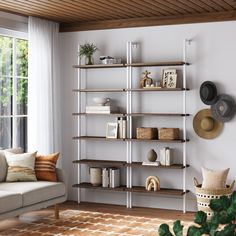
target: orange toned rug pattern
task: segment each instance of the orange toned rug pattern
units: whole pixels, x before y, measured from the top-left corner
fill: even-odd
[[[160,224],[165,223],[172,225],[173,221],[169,220],[154,218],[141,217],[106,213],[85,211],[73,210],[66,210],[60,212],[60,219],[56,220],[53,215],[37,221],[36,222],[24,223],[9,230],[1,232],[0,233],[1,236],[42,236],[67,236],[65,235],[74,236],[80,235],[83,236],[126,236],[130,235],[143,236],[158,236],[158,228]],[[185,228],[193,223],[190,222],[184,222]]]

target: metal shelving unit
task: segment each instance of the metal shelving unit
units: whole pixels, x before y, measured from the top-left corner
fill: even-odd
[[[132,208],[132,193],[144,193],[158,195],[171,195],[183,197],[183,212],[186,213],[186,193],[189,192],[186,188],[186,170],[188,166],[186,162],[187,147],[186,145],[188,140],[186,136],[186,118],[190,115],[186,113],[186,93],[188,90],[186,83],[186,66],[190,65],[186,61],[186,45],[191,42],[185,39],[183,43],[183,61],[161,62],[139,63],[132,63],[132,48],[133,42],[127,42],[126,51],[127,62],[125,64],[105,65],[80,65],[80,61],[78,61],[78,65],[72,66],[78,69],[78,89],[73,89],[74,92],[78,93],[78,112],[73,114],[74,116],[78,116],[78,136],[73,138],[74,140],[78,140],[78,159],[72,163],[78,164],[78,184],[72,186],[78,188],[78,202],[80,202],[80,189],[83,188],[126,192],[126,204],[127,208]],[[183,135],[183,139],[173,140],[140,140],[133,138],[132,129],[132,122],[133,118],[138,116],[161,116],[182,117]],[[147,142],[182,143],[183,154],[182,159],[182,164],[176,164],[168,167],[160,166],[142,166],[142,162],[133,162],[132,154],[133,148],[133,142],[137,141]],[[155,67],[177,66],[182,67],[183,73],[183,88],[169,89],[160,89],[158,88],[146,89],[132,88],[132,82],[133,68],[138,67]],[[132,95],[136,92],[171,92],[173,91],[181,92],[183,97],[183,102],[182,113],[133,113],[132,108]],[[133,168],[142,168],[140,167],[151,168],[179,169],[183,172],[182,189],[162,189],[155,193],[146,191],[144,187],[140,186],[133,186],[132,182],[132,172]],[[87,115],[120,116],[127,117],[127,138],[123,139],[107,139],[106,137],[90,136],[82,136],[82,117]],[[81,164],[91,165],[92,164],[97,164],[103,166],[111,165],[125,167],[126,169],[126,186],[121,186],[114,189],[110,188],[94,187],[90,184],[85,182],[81,182]],[[126,94],[126,113],[102,114],[87,114],[82,111],[82,93],[88,93],[91,92],[118,92]],[[82,88],[82,77],[81,70],[86,69],[104,69],[106,68],[126,68],[126,88],[116,89],[87,89]],[[126,142],[126,161],[123,161],[87,159],[83,159],[81,144],[82,140],[103,141],[122,141]]]

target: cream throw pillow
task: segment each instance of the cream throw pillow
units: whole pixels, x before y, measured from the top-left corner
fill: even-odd
[[[0,182],[1,182],[5,181],[7,173],[7,163],[5,158],[5,154],[4,151],[7,151],[13,153],[18,154],[23,152],[23,149],[19,147],[18,148],[14,148],[10,149],[0,150]]]
[[[5,155],[8,166],[8,170],[6,180],[6,182],[26,181],[37,181],[34,168],[35,166],[35,160],[37,152],[31,153],[15,154],[8,152],[5,151]]]
[[[226,188],[226,183],[227,177],[229,170],[229,168],[222,170],[213,170],[202,167],[202,175],[203,177],[202,188],[208,189],[212,189],[214,190],[218,189],[222,189]]]

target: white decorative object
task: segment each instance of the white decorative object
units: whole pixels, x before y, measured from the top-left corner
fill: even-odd
[[[166,148],[165,153],[165,165],[168,166],[172,165],[173,164],[173,160],[172,151],[170,148]]]
[[[109,169],[107,168],[103,168],[102,171],[102,187],[109,187]]]
[[[166,165],[166,157],[165,159],[166,153],[166,148],[164,148],[160,150],[160,164],[164,166]]]
[[[110,99],[109,98],[99,97],[94,97],[93,100],[97,105],[98,106],[106,106],[104,105],[110,101]]]
[[[118,124],[116,123],[107,123],[106,134],[106,138],[112,138],[116,139],[117,138]]]
[[[168,77],[170,75],[172,75],[176,74],[176,69],[164,69],[162,73],[162,87],[165,88],[167,87]]]
[[[109,187],[111,188],[115,188],[120,186],[120,169],[115,168],[111,168],[109,169],[110,173],[109,171],[110,182]]]
[[[100,186],[102,183],[102,169],[97,167],[91,167],[90,170],[90,183],[94,186]]]
[[[176,88],[177,82],[177,74],[168,74],[167,79],[167,86],[165,87],[170,88]]]

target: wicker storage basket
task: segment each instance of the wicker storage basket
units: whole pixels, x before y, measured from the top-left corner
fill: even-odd
[[[143,127],[140,127],[136,128],[136,133],[137,139],[158,139],[158,130],[157,128]]]
[[[159,130],[158,135],[160,140],[170,140],[179,139],[179,128],[159,128]]]
[[[213,213],[209,206],[211,198],[212,199],[216,199],[223,195],[230,197],[233,191],[233,189],[235,181],[233,181],[231,185],[226,185],[226,187],[225,189],[213,190],[205,189],[201,187],[202,185],[198,183],[197,179],[195,178],[194,177],[194,182],[197,200],[197,207],[199,211],[203,211],[208,214],[207,215],[208,219],[212,216]]]

